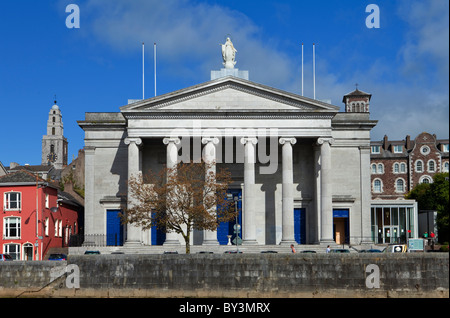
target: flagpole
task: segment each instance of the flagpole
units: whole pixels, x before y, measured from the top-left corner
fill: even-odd
[[[142,42],[142,98],[144,101],[145,97],[145,87],[144,83],[145,79],[144,64],[145,57],[144,56],[144,42]]]
[[[315,100],[316,98],[315,81],[315,45],[313,42],[313,94]]]
[[[302,84],[301,82],[302,88],[302,96],[304,96],[304,45],[302,42],[302,73],[301,78]]]
[[[156,86],[157,88],[156,81],[156,43],[154,43],[154,86],[155,95],[156,97],[157,93]]]

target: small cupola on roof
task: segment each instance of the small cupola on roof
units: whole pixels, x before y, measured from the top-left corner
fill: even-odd
[[[362,91],[357,88],[355,88],[357,89],[343,96],[343,102],[345,105],[345,112],[363,112],[367,113],[370,112],[369,105],[370,107],[370,100],[372,95],[368,93]]]

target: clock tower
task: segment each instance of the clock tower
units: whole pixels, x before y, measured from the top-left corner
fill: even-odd
[[[53,165],[57,169],[61,169],[67,165],[68,153],[68,144],[67,140],[63,135],[63,125],[61,112],[55,100],[55,103],[52,107],[49,113],[49,117],[47,123],[47,135],[44,135],[42,139],[42,165]]]

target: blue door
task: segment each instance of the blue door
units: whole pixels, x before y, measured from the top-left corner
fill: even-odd
[[[294,235],[295,241],[299,244],[306,244],[306,209],[304,208],[295,208],[294,211]]]
[[[220,245],[227,245],[228,241],[228,235],[232,235],[231,242],[235,241],[236,236],[234,226],[236,223],[235,219],[228,222],[223,222],[219,223],[217,230],[217,238]],[[238,222],[241,226],[239,237],[242,238],[242,189],[236,190],[228,190],[227,200],[231,200],[237,202],[237,208],[239,212]],[[233,200],[237,197],[238,201]]]
[[[166,239],[166,234],[164,229],[156,228],[158,227],[154,226],[151,229],[151,245],[163,245]],[[153,215],[154,217],[154,214]]]
[[[119,246],[123,245],[123,227],[121,223],[121,219],[120,216],[121,210],[107,210],[107,242],[106,242],[108,246]]]

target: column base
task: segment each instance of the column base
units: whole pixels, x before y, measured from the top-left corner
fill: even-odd
[[[251,240],[251,239],[249,240],[243,240],[241,245],[258,245],[258,242],[255,240]]]
[[[142,246],[141,242],[139,241],[126,241],[123,246],[126,247],[137,247]]]
[[[279,245],[286,246],[290,246],[291,244],[296,245],[298,245],[296,241],[294,240],[282,240],[279,244]]]
[[[220,243],[216,240],[204,240],[202,244],[203,245],[209,245],[209,246],[213,245],[218,246],[219,244]]]
[[[166,240],[163,244],[163,246],[169,246],[167,245],[174,246],[178,246],[182,244],[178,241],[180,240]]]

